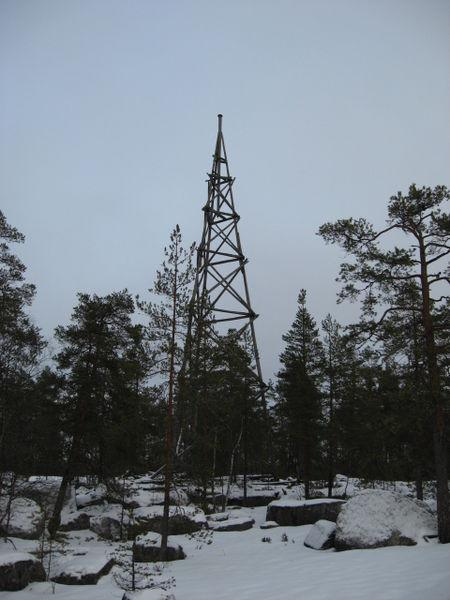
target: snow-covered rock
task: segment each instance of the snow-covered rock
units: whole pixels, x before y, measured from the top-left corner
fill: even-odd
[[[228,531],[244,531],[252,528],[255,522],[254,519],[245,517],[235,517],[220,521],[209,521],[209,528],[215,531],[225,532]]]
[[[437,526],[436,518],[425,503],[405,497],[398,493],[380,490],[366,490],[350,499],[342,509],[337,520],[335,544],[337,549],[342,550],[360,548],[373,548],[398,545],[414,545],[426,535],[436,534]]]
[[[59,529],[61,531],[76,531],[80,530],[89,529],[90,525],[90,517],[87,513],[83,512],[69,512],[61,514],[61,523]]]
[[[157,488],[140,488],[135,486],[127,495],[125,498],[125,502],[127,506],[135,508],[144,507],[148,507],[156,505],[164,505],[164,492]],[[189,502],[189,498],[185,491],[179,489],[170,491],[170,500],[174,505],[183,506],[187,505]]]
[[[264,521],[260,526],[261,529],[270,529],[274,528],[279,527],[278,523],[274,521]]]
[[[96,585],[99,579],[110,571],[114,563],[112,559],[104,555],[93,555],[89,553],[83,556],[75,556],[61,562],[54,570],[51,580],[57,583],[69,585]]]
[[[17,552],[5,554],[0,555],[0,591],[16,591],[24,589],[30,582],[39,581],[45,581],[46,575],[42,565],[32,554]]]
[[[218,512],[216,513],[212,513],[207,516],[207,520],[210,521],[218,522],[228,520],[230,513],[228,512]]]
[[[105,485],[101,484],[96,487],[90,489],[83,487],[81,487],[76,490],[76,504],[77,508],[82,508],[90,506],[95,505],[101,504],[106,501],[107,494],[107,490]]]
[[[285,499],[273,501],[267,506],[266,521],[274,521],[283,526],[296,526],[309,524],[313,524],[319,520],[323,520],[336,521],[338,515],[345,501],[336,499],[320,498],[322,499],[300,500]]]
[[[161,534],[153,532],[148,532],[148,533],[137,536],[133,548],[133,554],[135,562],[156,562],[160,560],[161,544]],[[167,560],[171,561],[183,559],[186,557],[182,547],[169,539],[167,546]]]
[[[17,497],[12,500],[10,508],[9,522],[8,519],[8,497],[0,497],[0,533],[11,536],[26,539],[37,539],[42,533],[44,526],[44,514],[40,506],[33,499]]]
[[[311,528],[305,539],[304,544],[307,547],[317,550],[323,550],[328,549],[334,546],[334,542],[336,529],[336,525],[334,522],[325,520],[318,520]]]

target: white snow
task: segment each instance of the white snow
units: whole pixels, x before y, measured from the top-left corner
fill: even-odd
[[[147,589],[138,592],[132,593],[131,592],[127,594],[126,600],[177,600],[173,594],[164,591],[160,589]]]
[[[218,522],[227,520],[229,518],[230,514],[229,512],[220,512],[216,513],[212,513],[207,516],[208,521],[214,521]]]
[[[263,523],[261,523],[260,528],[263,529],[270,529],[279,527],[278,523],[275,521],[266,521]]]
[[[187,555],[186,560],[169,563],[163,569],[165,578],[175,577],[177,587],[167,590],[175,595],[177,600],[280,600],[298,600],[300,596],[312,600],[448,600],[450,595],[450,545],[441,545],[434,542],[413,547],[397,547],[341,552],[320,552],[304,547],[303,543],[312,526],[297,527],[280,527],[270,532],[271,543],[261,543],[262,533],[259,527],[247,531],[228,534],[212,533],[212,544],[202,543],[200,536],[171,536],[171,541],[181,544]],[[121,600],[124,592],[117,587],[112,574],[102,578],[96,586],[65,586],[56,584],[54,597],[65,600]],[[1,600],[39,600],[52,597],[52,586],[47,582],[30,584],[23,592],[1,593]],[[266,508],[245,509],[245,515],[254,518],[258,526],[264,522]],[[87,547],[86,535],[91,532],[73,532],[69,539],[72,546],[78,538],[80,546]],[[101,541],[89,542],[89,546],[112,550],[114,545]],[[29,540],[15,540],[21,548],[36,543]],[[0,551],[7,549],[8,545],[0,543]],[[284,533],[289,541],[281,541]]]
[[[265,523],[266,507],[227,509],[228,519],[254,519],[257,525],[248,531],[226,533],[204,530],[190,535],[170,536],[169,544],[182,546],[187,559],[168,563],[139,563],[139,567],[152,574],[155,584],[165,583],[166,591],[159,588],[136,593],[133,600],[161,600],[173,594],[179,600],[297,600],[301,597],[310,600],[430,600],[450,600],[450,545],[439,545],[435,539],[428,543],[422,539],[417,523],[405,514],[400,521],[405,532],[409,525],[421,543],[412,547],[392,547],[367,550],[334,551],[318,552],[303,545],[314,526],[278,527],[270,531],[262,531],[259,527]],[[54,596],[62,600],[121,600],[124,593],[115,580],[125,563],[131,565],[132,542],[118,543],[99,539],[96,534],[87,530],[64,533],[65,543],[55,544],[51,576],[65,567],[76,572],[95,567],[98,558],[118,557],[118,563],[110,574],[102,577],[97,585],[63,585],[46,582],[32,583],[22,592],[0,592],[0,600],[41,600]],[[0,541],[0,565],[17,558],[39,550],[39,540],[12,538],[18,552],[12,552],[12,544]],[[319,497],[308,501],[298,499],[303,492],[300,485],[289,488],[284,499],[274,501],[277,505],[294,507],[335,501]],[[93,516],[114,516],[120,519],[121,505],[104,505],[86,507],[83,511]],[[151,506],[125,511],[125,518],[158,516],[162,515],[163,506]],[[362,487],[361,480],[348,480],[343,476],[337,480],[336,490],[347,488],[347,496],[359,492]],[[170,514],[184,514],[206,521],[205,514],[194,506],[179,507],[173,506]],[[411,484],[393,482],[388,485],[400,491],[403,496],[411,495]],[[152,532],[143,537],[157,546],[160,542],[160,535]],[[150,487],[148,477],[133,480],[136,486]],[[139,495],[144,503],[146,494]],[[48,556],[44,563],[46,569]]]

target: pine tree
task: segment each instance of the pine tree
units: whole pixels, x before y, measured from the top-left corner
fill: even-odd
[[[422,499],[423,495],[422,478],[431,473],[430,469],[432,450],[432,431],[433,409],[427,389],[428,388],[423,326],[420,314],[420,290],[415,282],[411,281],[403,291],[403,299],[407,298],[411,309],[403,312],[398,311],[386,317],[377,332],[377,338],[381,345],[384,360],[392,366],[395,360],[395,366],[400,382],[398,414],[394,425],[402,451],[398,458],[402,472],[415,479],[418,499]]]
[[[448,484],[448,397],[443,392],[442,375],[439,356],[440,352],[433,313],[438,312],[446,299],[445,295],[439,296],[440,286],[450,282],[450,273],[447,258],[450,253],[450,215],[442,210],[450,199],[450,192],[443,186],[432,188],[418,188],[412,184],[406,196],[399,192],[396,196],[392,196],[388,205],[387,227],[377,232],[365,219],[345,219],[322,225],[318,232],[327,242],[340,244],[348,254],[355,258],[354,262],[341,264],[340,279],[344,285],[340,295],[342,299],[362,299],[366,327],[374,332],[389,314],[408,311],[417,309],[408,304],[408,295],[402,295],[402,289],[412,281],[416,281],[420,292],[420,304],[418,312],[421,318],[427,373],[427,384],[430,401],[434,409],[434,451],[437,486],[438,521],[439,540],[443,543],[450,543],[450,500]],[[407,236],[408,245],[402,248],[395,246],[390,250],[386,250],[379,245],[392,231],[399,231]]]
[[[59,373],[65,377],[64,394],[66,433],[70,441],[62,481],[52,517],[48,527],[50,533],[53,538],[59,526],[61,508],[67,487],[73,476],[82,468],[104,480],[115,474],[114,468],[133,465],[143,448],[139,446],[145,435],[141,428],[140,392],[138,382],[144,378],[147,365],[135,351],[137,342],[142,334],[142,328],[132,323],[134,302],[127,290],[102,297],[96,295],[78,294],[79,302],[72,315],[71,325],[57,328],[55,334],[62,348],[56,358]],[[116,422],[120,422],[120,435],[115,428]],[[119,454],[125,455],[125,460],[119,460]],[[131,446],[133,450],[132,456],[128,455]]]
[[[165,259],[162,265],[162,269],[158,270],[154,286],[150,291],[158,297],[159,303],[138,301],[138,305],[149,317],[149,337],[158,347],[157,352],[160,373],[167,377],[167,401],[165,443],[165,482],[164,505],[161,533],[161,560],[166,560],[169,525],[170,495],[173,475],[174,431],[174,404],[176,380],[177,373],[182,361],[182,346],[177,343],[182,336],[187,325],[190,295],[190,285],[193,280],[194,274],[192,265],[193,245],[186,251],[182,246],[182,238],[180,229],[177,224],[170,236],[170,242],[169,247],[164,249]]]
[[[34,285],[25,282],[25,265],[10,249],[10,243],[23,243],[25,238],[17,229],[9,225],[4,215],[0,210],[0,470],[13,469],[21,469],[22,451],[21,432],[15,429],[17,415],[26,414],[27,392],[32,384],[32,378],[36,371],[45,343],[38,328],[33,324],[27,311],[33,300],[36,291]]]
[[[27,438],[27,452],[29,465],[27,471],[34,474],[53,475],[61,473],[63,469],[64,441],[64,415],[62,401],[65,382],[65,378],[47,366],[38,376],[30,389],[27,401],[27,410],[25,422],[19,421],[23,436]]]
[[[342,376],[342,355],[343,345],[340,325],[328,314],[322,322],[322,329],[324,333],[324,338],[323,342],[324,350],[324,384],[327,401],[326,411],[327,417],[327,456],[328,478],[328,497],[332,497],[332,491],[335,473],[336,463],[336,427],[335,418],[336,404],[341,400]]]

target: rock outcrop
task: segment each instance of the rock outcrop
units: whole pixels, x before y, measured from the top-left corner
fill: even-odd
[[[240,531],[244,531],[252,528],[255,522],[254,519],[247,517],[233,517],[225,520],[217,521],[209,521],[209,528],[215,531],[219,532]]]
[[[298,526],[302,525],[313,524],[320,520],[326,520],[335,522],[340,511],[345,502],[343,500],[325,499],[297,500],[288,499],[282,500],[277,500],[269,504],[267,508],[266,521],[274,521],[283,526]]]
[[[38,539],[42,532],[44,527],[44,514],[40,506],[33,499],[19,497],[13,499],[8,508],[8,500],[5,496],[0,499],[0,513],[1,517],[0,524],[0,534],[26,539]]]
[[[95,585],[101,577],[109,573],[114,563],[111,558],[104,556],[93,556],[89,554],[81,557],[78,556],[64,561],[59,564],[50,579],[57,583],[68,585]]]
[[[32,555],[25,553],[15,552],[11,553],[0,555],[0,591],[16,591],[24,589],[30,583],[36,581],[45,581],[46,577],[45,571],[41,563]]]

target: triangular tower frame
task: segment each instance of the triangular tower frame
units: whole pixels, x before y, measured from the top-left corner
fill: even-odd
[[[254,322],[258,316],[252,308],[246,271],[248,260],[243,253],[238,227],[240,217],[235,208],[232,186],[235,180],[230,173],[222,129],[222,116],[218,114],[218,129],[212,168],[208,176],[208,198],[203,210],[204,214],[202,238],[197,250],[196,277],[192,295],[189,332],[200,331],[214,341],[218,341],[217,326],[224,322],[237,327],[233,332],[235,339],[242,339],[249,332],[252,358],[251,375],[257,390],[257,398],[261,399],[265,408],[265,395],[266,385],[263,380]]]

